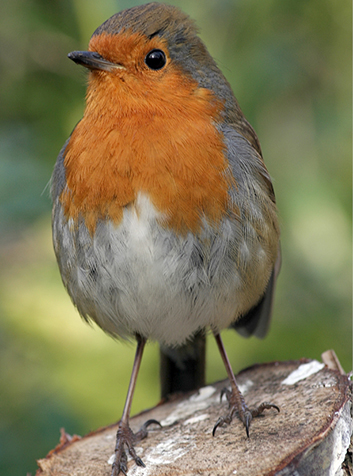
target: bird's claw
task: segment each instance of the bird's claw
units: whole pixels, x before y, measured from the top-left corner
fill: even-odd
[[[229,425],[232,421],[236,413],[240,419],[243,423],[246,431],[247,436],[249,439],[249,431],[251,422],[254,418],[263,413],[264,410],[273,408],[280,412],[279,406],[268,402],[262,402],[259,406],[255,408],[250,410],[244,402],[241,406],[239,406],[236,399],[231,390],[225,388],[220,392],[220,396],[221,402],[225,394],[229,405],[229,411],[227,415],[219,418],[214,426],[212,431],[212,435],[215,436],[216,429],[220,426]]]
[[[151,419],[144,423],[138,432],[134,433],[132,431],[128,424],[121,423],[117,432],[115,452],[115,459],[113,463],[111,476],[117,476],[122,473],[126,476],[128,471],[127,462],[127,452],[139,467],[145,467],[145,465],[140,457],[136,453],[134,446],[135,443],[147,437],[148,433],[147,428],[152,424],[156,424],[162,426],[157,420]]]
[[[152,424],[160,425],[159,426],[161,429],[162,425],[158,421],[154,419],[149,419],[151,420],[146,421],[141,427],[138,432],[134,434],[134,441],[140,441],[148,436],[148,433],[147,428]]]
[[[280,408],[276,405],[268,402],[263,402],[256,408],[251,411],[252,415],[252,417],[255,417],[263,413],[264,410],[267,409],[273,408],[280,412]]]
[[[226,395],[227,400],[229,403],[232,393],[227,387],[225,387],[221,390],[220,395],[220,400],[222,403],[223,396]]]

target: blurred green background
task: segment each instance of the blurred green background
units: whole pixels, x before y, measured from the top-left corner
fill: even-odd
[[[60,426],[70,433],[82,434],[117,420],[121,416],[135,347],[115,342],[98,329],[83,324],[62,286],[51,245],[50,203],[47,185],[58,151],[83,113],[86,73],[66,58],[68,51],[85,48],[94,29],[116,11],[145,2],[108,0],[14,0],[0,3],[0,306],[0,475],[23,475],[36,472],[36,462],[58,443]],[[174,0],[173,4],[181,7],[197,21],[203,39],[233,87],[243,111],[259,135],[266,163],[273,178],[279,207],[282,232],[283,264],[279,281],[271,332],[264,341],[243,339],[233,332],[225,331],[224,338],[235,372],[256,362],[304,358],[319,358],[323,351],[333,347],[347,372],[351,368],[351,3],[347,0]],[[147,348],[138,382],[132,413],[154,405],[159,397],[157,345],[151,343]],[[209,340],[207,377],[209,382],[227,377],[214,343]]]

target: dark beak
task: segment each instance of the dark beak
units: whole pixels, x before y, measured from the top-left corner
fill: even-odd
[[[95,52],[85,51],[74,51],[68,54],[68,58],[72,60],[76,63],[85,67],[92,70],[101,70],[109,72],[113,71],[115,69],[125,69],[122,65],[110,62],[102,57],[102,56]]]

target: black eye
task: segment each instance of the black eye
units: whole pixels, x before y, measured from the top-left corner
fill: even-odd
[[[156,70],[158,70],[164,67],[166,63],[166,57],[165,53],[161,50],[157,49],[154,49],[147,54],[145,60],[146,65],[151,69]]]

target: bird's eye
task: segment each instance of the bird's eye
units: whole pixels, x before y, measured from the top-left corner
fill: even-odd
[[[166,57],[165,53],[161,50],[157,49],[154,49],[147,54],[145,58],[145,62],[148,67],[153,70],[158,70],[164,67],[166,63]]]

